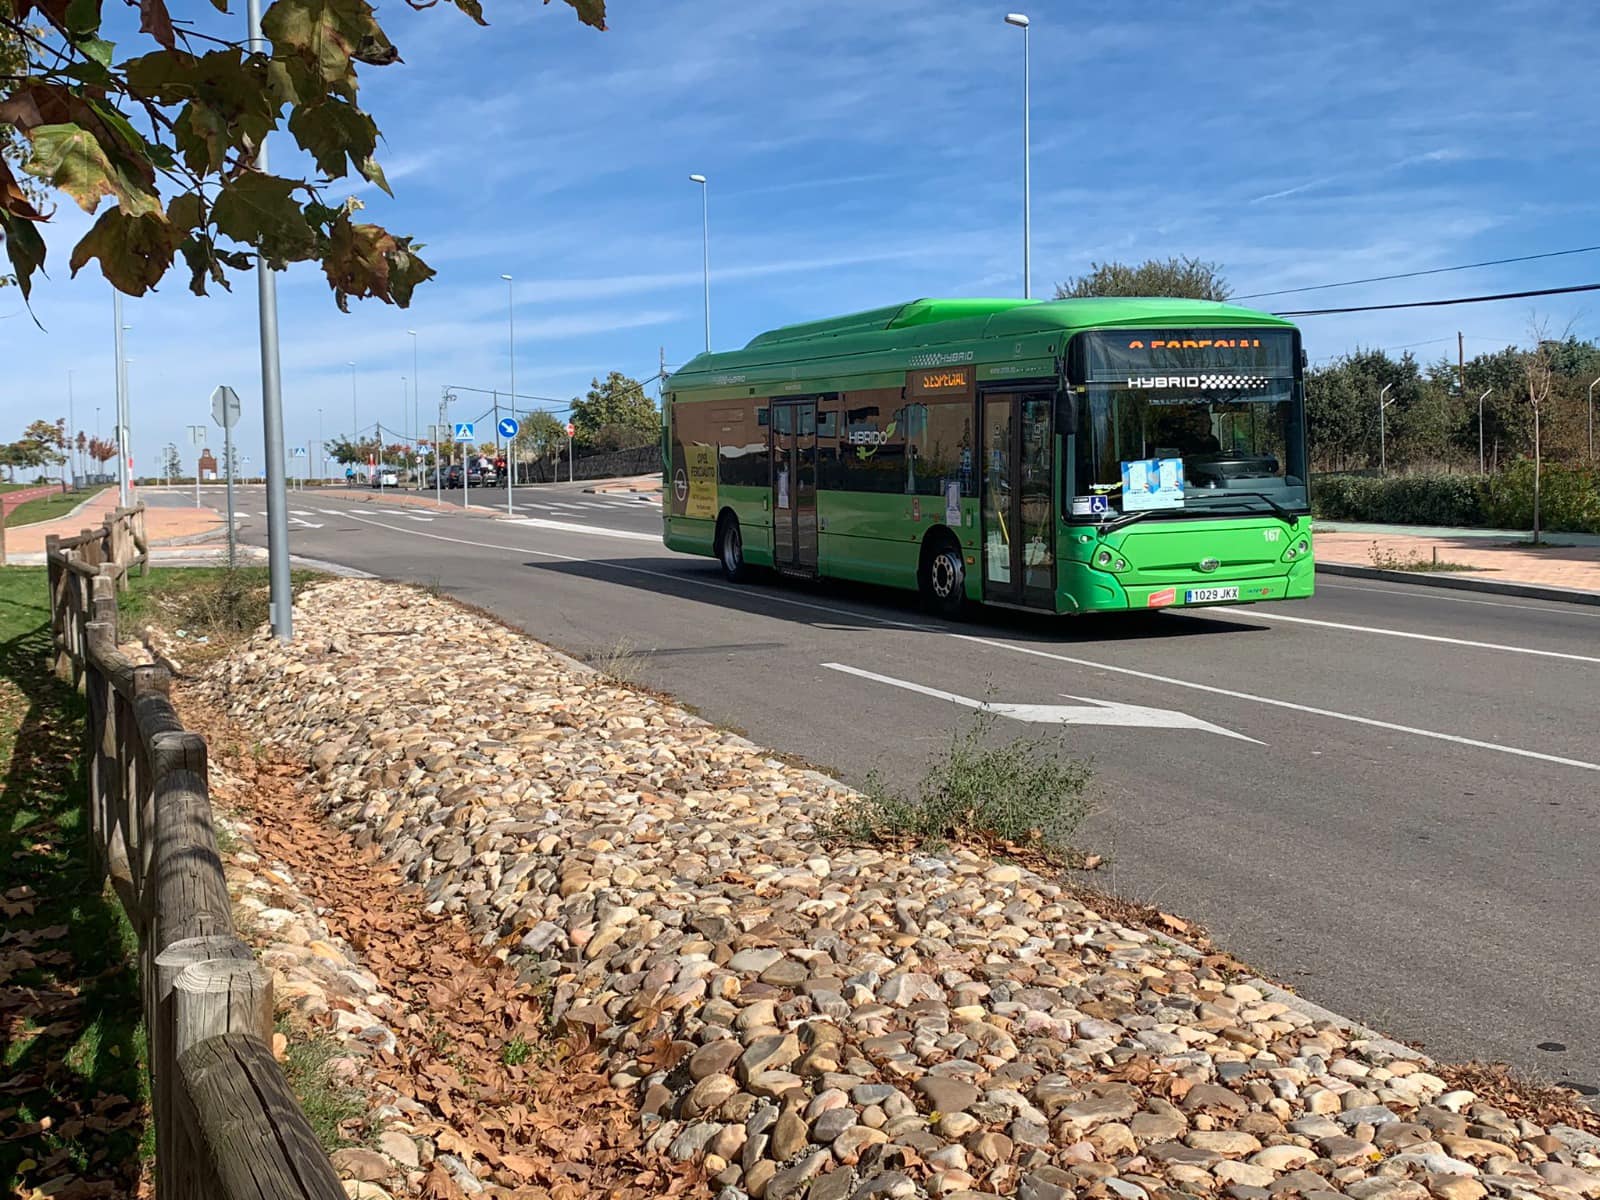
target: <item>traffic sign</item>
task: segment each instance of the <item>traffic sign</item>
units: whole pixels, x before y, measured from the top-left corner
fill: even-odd
[[[507,417],[500,420],[498,424],[498,430],[501,436],[508,439],[514,439],[519,432],[520,424],[515,418]]]
[[[570,438],[575,435],[575,426],[572,422],[568,422],[565,427],[565,433]]]
[[[306,457],[306,450],[304,447],[296,446],[291,448],[291,457],[300,458]]]
[[[241,404],[239,398],[232,388],[222,384],[214,390],[211,397],[213,420],[226,430],[231,429],[237,424],[241,411]]]
[[[470,441],[475,440],[474,422],[458,422],[453,425],[454,441]]]

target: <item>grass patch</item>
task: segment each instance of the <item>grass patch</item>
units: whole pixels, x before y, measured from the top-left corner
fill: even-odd
[[[341,1148],[363,1144],[363,1138],[356,1135],[362,1132],[367,1112],[365,1098],[360,1091],[333,1078],[330,1062],[346,1052],[339,1042],[327,1035],[306,1036],[280,1020],[278,1028],[288,1040],[283,1067],[286,1079],[301,1105],[309,1124],[323,1147],[328,1153]]]
[[[64,494],[58,491],[48,496],[24,502],[5,516],[7,529],[54,519],[68,515],[73,509],[106,489],[99,487],[92,490],[68,492]]]
[[[517,1066],[526,1063],[532,1055],[533,1047],[521,1034],[517,1034],[502,1047],[501,1056],[502,1063],[507,1066]]]
[[[133,933],[117,902],[92,871],[82,772],[84,707],[80,698],[50,673],[46,578],[44,568],[0,568],[0,1056],[7,1078],[0,1104],[0,1194],[12,1195],[75,1178],[109,1193],[133,1194],[141,1174],[141,1146],[148,1144],[147,1076]]]
[[[825,837],[856,843],[913,843],[930,848],[950,844],[968,844],[1012,854],[1038,855],[1052,864],[1073,865],[1082,859],[1071,840],[1093,809],[1084,791],[1093,773],[1086,762],[1063,757],[1060,738],[1023,738],[997,742],[990,736],[997,717],[982,711],[953,734],[949,746],[935,755],[914,794],[892,790],[874,774],[853,800],[842,805],[824,830]]]
[[[250,635],[269,619],[269,576],[267,567],[238,567],[154,568],[145,576],[131,576],[129,591],[118,595],[120,633],[126,638],[156,624],[191,647],[210,647],[217,654]],[[321,572],[291,571],[291,593],[326,577]]]
[[[638,682],[644,663],[644,655],[638,651],[635,643],[627,637],[620,637],[607,647],[593,651],[585,656],[585,660],[597,673],[610,682],[630,687]]]
[[[1374,567],[1384,570],[1412,572],[1417,573],[1482,571],[1493,569],[1438,558],[1438,547],[1433,547],[1431,556],[1425,556],[1419,550],[1404,554],[1385,548],[1375,541],[1369,549],[1369,557]]]

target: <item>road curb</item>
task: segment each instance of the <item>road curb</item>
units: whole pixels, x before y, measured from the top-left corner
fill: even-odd
[[[1400,583],[1592,606],[1600,606],[1600,592],[1511,582],[1505,582],[1472,577],[1464,578],[1448,573],[1400,571],[1340,563],[1316,562],[1316,573],[1379,580]]]

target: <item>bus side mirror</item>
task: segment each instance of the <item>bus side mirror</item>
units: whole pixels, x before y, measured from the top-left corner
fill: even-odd
[[[1057,395],[1056,410],[1056,431],[1064,433],[1076,432],[1078,423],[1078,397],[1073,391],[1062,391]]]

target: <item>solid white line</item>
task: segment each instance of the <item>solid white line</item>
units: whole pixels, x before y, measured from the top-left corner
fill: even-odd
[[[764,593],[762,598],[794,607],[896,628],[938,633],[960,640],[1143,679],[1366,726],[1599,772],[1600,764],[1550,755],[1535,751],[1329,710],[1159,675],[1130,668],[1066,656],[958,632],[948,628],[895,620],[867,612],[800,600],[777,593]],[[700,580],[686,580],[683,576],[596,559],[407,530],[353,514],[354,519],[414,537],[420,537],[576,563],[588,563],[607,569],[645,576],[751,598],[750,589]]]
[[[573,532],[651,542],[661,544],[661,537],[657,535],[539,518],[528,517],[508,518],[508,523],[561,532]]]
[[[1600,657],[1477,641],[1384,628],[1313,619],[1274,612],[1262,613],[1252,611],[1238,615],[1245,618],[1297,624],[1474,648],[1595,664],[1600,666]]]
[[[1574,615],[1600,617],[1600,607],[1568,604],[1560,601],[1551,601],[1544,605],[1485,600],[1454,595],[1439,594],[1441,590],[1423,585],[1411,588],[1388,588],[1326,582],[1319,579],[1315,585],[1318,592],[1327,589],[1387,594],[1428,601],[1437,600],[1450,602],[1564,615],[1570,612]]]
[[[951,632],[950,636],[978,644],[1062,662],[1126,675],[1160,683],[1357,724],[1594,771],[1600,771],[1600,763],[1571,759],[1516,747],[1325,709],[1128,668],[1062,655],[982,637]]]

